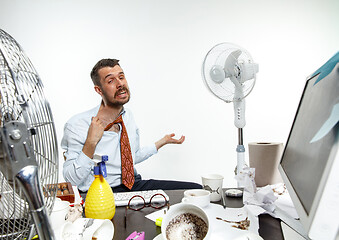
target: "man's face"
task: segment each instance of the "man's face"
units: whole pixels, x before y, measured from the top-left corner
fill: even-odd
[[[98,72],[100,79],[101,87],[95,85],[95,90],[101,95],[103,99],[106,104],[114,107],[123,105],[129,101],[130,97],[130,93],[126,78],[120,66],[117,65],[113,67],[107,67],[101,68]]]

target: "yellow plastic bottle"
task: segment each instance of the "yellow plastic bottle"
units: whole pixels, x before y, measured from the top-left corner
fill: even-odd
[[[113,192],[111,188],[105,178],[103,178],[107,176],[105,163],[108,159],[108,156],[104,155],[104,156],[95,155],[93,159],[95,162],[98,157],[100,162],[96,163],[98,164],[94,168],[94,174],[95,178],[88,191],[85,202],[85,214],[86,218],[101,219],[110,219],[110,220],[114,217],[115,213],[115,204]]]

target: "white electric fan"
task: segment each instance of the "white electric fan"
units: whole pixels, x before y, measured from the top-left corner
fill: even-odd
[[[56,195],[58,176],[58,155],[56,135],[52,114],[48,103],[44,96],[42,82],[30,61],[16,41],[4,31],[0,29],[0,157],[0,239],[30,239],[37,232],[40,239],[55,239],[48,216],[53,206]]]
[[[236,171],[237,179],[239,179],[239,175],[246,166],[245,157],[245,149],[243,143],[243,129],[246,123],[245,118],[245,102],[244,98],[251,92],[254,86],[258,69],[258,64],[254,63],[250,54],[244,49],[232,43],[220,43],[213,47],[206,55],[202,67],[202,77],[208,89],[218,98],[228,103],[233,102],[234,106],[234,123],[238,130],[238,144],[236,149],[237,155],[237,162]],[[242,184],[238,181],[238,187],[243,187]]]

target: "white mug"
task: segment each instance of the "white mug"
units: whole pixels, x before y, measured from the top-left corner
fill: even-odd
[[[67,201],[62,201],[61,199],[57,198],[56,197],[52,211],[49,217],[52,229],[55,230],[62,227],[66,221],[66,217],[68,214],[70,208],[69,204],[71,204]]]
[[[187,213],[195,215],[202,219],[206,224],[207,226],[207,232],[204,238],[204,240],[208,240],[209,239],[211,234],[211,230],[210,227],[211,227],[209,218],[205,211],[201,208],[195,205],[186,203],[180,203],[174,205],[170,207],[169,211],[165,214],[164,218],[162,221],[161,230],[161,234],[164,240],[168,240],[166,233],[167,227],[171,221],[172,220],[181,215],[185,213]],[[178,230],[174,235],[178,234],[179,236],[182,232],[182,229],[178,228]],[[182,239],[180,238],[182,237],[178,236],[173,238],[177,239]]]
[[[202,189],[189,189],[191,190],[186,190],[184,193],[184,197],[182,200],[183,203],[190,203],[198,206],[203,208],[207,207],[210,203],[210,192],[206,190]]]
[[[224,176],[217,174],[207,174],[202,176],[202,182],[203,188],[211,193],[210,198],[210,200],[213,202],[222,200],[221,199],[221,194],[223,193],[222,188]]]

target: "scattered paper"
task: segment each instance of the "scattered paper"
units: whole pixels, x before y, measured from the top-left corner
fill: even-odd
[[[254,178],[255,178],[255,168],[250,168],[246,166],[239,172],[239,173],[235,175],[235,179],[237,180],[238,184],[238,186],[241,186],[248,191],[252,193],[254,193],[256,190],[256,186]]]
[[[255,216],[262,214],[268,214],[276,218],[280,218],[279,214],[275,210],[277,207],[290,216],[295,219],[299,218],[296,210],[291,199],[287,190],[284,184],[280,183],[273,185],[268,185],[262,188],[258,188],[256,193],[253,195],[248,192],[244,192],[244,203],[249,212]]]
[[[113,239],[114,233],[114,226],[111,220],[105,219],[106,220],[101,219],[79,218],[74,223],[68,222],[65,223],[60,227],[54,231],[56,239],[63,240],[82,240],[103,239]]]
[[[78,186],[72,186],[72,187],[74,194],[75,198],[74,199],[74,203],[71,203],[71,206],[77,204],[84,204],[83,198],[81,196],[77,187]]]

